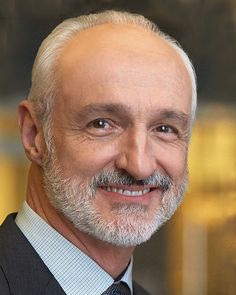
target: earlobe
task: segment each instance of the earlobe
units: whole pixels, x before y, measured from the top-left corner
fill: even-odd
[[[42,128],[39,127],[39,124],[35,114],[33,110],[32,103],[26,100],[25,100],[20,103],[18,109],[19,121],[19,125],[21,134],[21,138],[25,151],[26,154],[29,160],[36,163],[41,166],[44,148],[44,143],[42,131]]]

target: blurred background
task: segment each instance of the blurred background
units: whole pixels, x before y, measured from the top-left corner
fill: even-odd
[[[32,63],[41,42],[57,24],[66,18],[107,9],[127,10],[143,14],[158,24],[160,28],[178,40],[190,56],[196,69],[198,80],[199,107],[190,150],[190,186],[184,202],[173,218],[147,243],[137,248],[135,255],[134,275],[137,281],[144,285],[153,295],[236,295],[236,60],[236,0],[140,0],[134,1],[120,0],[0,0],[0,224],[9,212],[16,211],[25,196],[26,180],[28,165],[20,143],[17,124],[17,105],[21,99],[26,98],[29,90]]]

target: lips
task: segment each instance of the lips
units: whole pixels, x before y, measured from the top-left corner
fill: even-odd
[[[142,196],[150,192],[151,190],[151,188],[147,188],[142,190],[132,190],[124,189],[108,186],[102,186],[101,188],[109,192],[112,192],[120,194],[126,196],[135,197]]]

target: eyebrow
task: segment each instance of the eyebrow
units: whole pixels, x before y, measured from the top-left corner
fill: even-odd
[[[128,117],[129,115],[129,107],[125,106],[122,104],[114,103],[110,103],[112,104],[95,104],[87,105],[83,107],[82,108],[77,115],[77,117],[79,116],[81,120],[86,119],[94,115],[103,114],[112,114],[118,116]]]
[[[168,109],[162,109],[162,110],[155,112],[152,116],[158,117],[159,121],[160,120],[164,119],[172,121],[178,124],[183,128],[185,128],[189,127],[190,123],[190,115],[187,114],[179,110],[173,109],[172,110]]]
[[[189,115],[183,112],[178,110],[173,110],[165,109],[160,111],[159,112],[159,116],[162,117],[169,119],[172,119],[178,121],[188,121],[189,119]]]

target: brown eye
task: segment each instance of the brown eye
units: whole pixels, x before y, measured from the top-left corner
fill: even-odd
[[[165,133],[175,133],[175,130],[171,127],[167,125],[162,125],[158,127],[157,130],[157,131]]]
[[[178,134],[179,134],[178,130],[172,126],[171,126],[167,124],[161,124],[163,125],[156,126],[153,130],[156,137],[168,142],[171,141],[176,140],[178,138]]]
[[[92,121],[87,124],[87,132],[91,135],[100,137],[109,136],[117,131],[116,126],[113,121],[109,119],[99,118]]]
[[[90,122],[90,127],[101,129],[105,129],[110,128],[110,125],[107,120],[103,119],[98,119],[96,120],[91,123]]]

